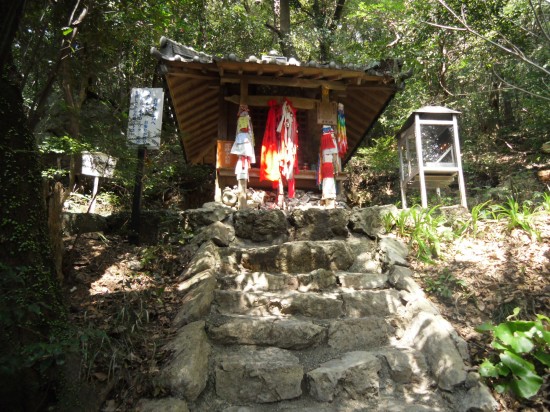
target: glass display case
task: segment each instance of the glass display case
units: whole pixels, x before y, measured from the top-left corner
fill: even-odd
[[[457,178],[460,192],[461,205],[467,208],[464,182],[461,163],[457,118],[459,112],[439,106],[426,106],[412,113],[407,120],[397,135],[400,164],[400,175],[401,191],[403,207],[407,208],[406,191],[409,186],[420,187],[422,207],[427,207],[427,189],[435,189],[439,192],[440,188],[447,186]]]

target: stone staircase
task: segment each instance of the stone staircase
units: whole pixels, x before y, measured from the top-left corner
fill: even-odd
[[[466,344],[426,298],[406,264],[407,250],[399,241],[384,235],[383,215],[393,209],[384,207],[348,211],[343,209],[296,211],[287,216],[279,211],[233,211],[215,207],[189,212],[186,224],[198,234],[194,239],[197,253],[181,276],[182,308],[173,322],[178,334],[164,349],[169,356],[154,384],[165,397],[161,399],[142,399],[137,408],[142,411],[221,411],[225,412],[288,411],[496,411],[496,403],[475,373],[468,371]]]

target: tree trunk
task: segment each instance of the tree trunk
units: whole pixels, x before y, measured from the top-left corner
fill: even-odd
[[[296,57],[296,53],[291,37],[290,9],[289,0],[280,0],[280,37],[279,41],[283,55],[287,57]]]
[[[11,47],[23,10],[24,0],[0,1],[0,24],[3,29],[0,53],[0,147],[0,230],[0,331],[0,346],[2,350],[0,357],[0,409],[8,411],[42,410],[46,401],[50,400],[55,366],[63,352],[58,333],[66,326],[66,313],[62,303],[60,288],[56,281],[48,234],[46,213],[42,196],[42,185],[35,139],[27,127],[21,91],[13,79],[17,78],[13,70]]]
[[[319,1],[314,1],[313,6],[313,11],[315,24],[318,30],[321,35],[319,39],[319,52],[320,60],[324,62],[330,60],[332,54],[331,50],[333,45],[334,38],[334,34],[342,18],[346,0],[337,0],[333,14],[330,16],[325,4]]]

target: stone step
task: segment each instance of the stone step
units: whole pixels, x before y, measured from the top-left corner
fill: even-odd
[[[338,293],[302,293],[293,291],[276,293],[277,292],[247,292],[220,290],[216,290],[214,294],[214,309],[221,314],[233,314],[259,316],[299,315],[319,319],[325,319],[338,318],[344,315],[343,306],[343,302]]]
[[[272,346],[287,349],[299,350],[327,343],[327,327],[320,326],[308,321],[294,319],[266,318],[236,317],[223,316],[207,323],[207,334],[213,342],[223,345],[232,345],[236,344],[245,345]]]
[[[318,291],[337,288],[338,286],[337,278],[333,271],[325,269],[318,269],[306,274],[277,274],[262,272],[250,272],[242,270],[239,274],[223,276],[218,278],[220,289],[231,290],[238,290],[246,292],[263,291],[287,291],[294,290],[302,292],[313,291]]]
[[[306,274],[281,274],[261,272],[251,272],[243,270],[235,274],[218,277],[219,287],[226,290],[238,290],[247,292],[260,291],[286,291],[295,290],[301,292],[331,290],[340,287],[346,289],[360,290],[375,289],[381,289],[389,287],[388,276],[386,273],[360,273],[341,271],[334,272],[326,269],[318,269]]]
[[[224,316],[213,316],[208,320],[206,330],[211,341],[219,345],[242,345],[273,346],[285,349],[300,350],[318,347],[322,345],[341,351],[359,350],[367,348],[371,349],[386,346],[395,330],[385,319],[374,316],[351,319],[330,320],[319,323],[292,318],[284,319],[273,317],[260,318],[244,316]]]
[[[243,268],[253,272],[289,273],[293,274],[308,273],[316,269],[347,270],[354,262],[356,257],[354,252],[347,242],[343,240],[328,240],[324,241],[295,241],[266,247],[244,248],[231,247],[222,251],[221,262],[221,270],[225,273],[239,273]]]
[[[280,292],[246,292],[227,290],[215,290],[214,295],[214,310],[221,314],[233,314],[257,316],[271,316],[290,315],[301,316],[319,319],[332,319],[344,317],[359,318],[369,316],[389,316],[395,314],[402,306],[398,291],[392,289],[382,290],[342,291],[316,293],[310,292],[301,293],[296,291]]]
[[[407,246],[391,236],[383,236],[382,209],[374,212],[342,211],[326,214],[315,211],[296,212],[290,218],[279,210],[263,214],[249,211],[212,216],[225,220],[210,225],[209,231],[196,235],[197,254],[181,275],[182,308],[172,323],[179,330],[174,340],[163,348],[165,361],[153,385],[168,396],[166,404],[185,398],[185,403],[175,402],[177,408],[201,411],[252,412],[406,411],[413,412],[477,410],[487,412],[496,411],[496,404],[489,391],[467,367],[465,344],[424,295],[407,267]],[[151,410],[164,407],[164,402],[144,403]]]
[[[370,289],[383,289],[389,287],[388,280],[388,275],[385,273],[377,273],[351,272],[339,271],[335,273],[338,284],[345,289],[363,290]]]
[[[215,362],[215,386],[216,394],[224,400],[238,404],[259,403],[259,404],[276,402],[281,400],[297,398],[302,394],[302,382],[304,374],[303,368],[299,363],[298,358],[286,350],[275,348],[259,348],[251,346],[243,346],[227,352],[220,353]]]

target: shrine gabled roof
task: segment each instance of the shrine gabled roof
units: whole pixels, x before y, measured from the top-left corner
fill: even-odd
[[[315,98],[296,99],[304,106],[296,109],[314,109],[314,101],[320,101],[322,87],[332,92],[331,100],[343,103],[345,107],[348,142],[350,149],[344,161],[349,160],[398,90],[402,87],[403,76],[399,74],[400,65],[397,61],[389,60],[364,67],[356,65],[340,66],[333,62],[323,64],[315,62],[302,63],[294,59],[277,56],[272,53],[260,57],[252,56],[242,59],[232,54],[219,57],[200,52],[162,36],[159,48],[152,47],[151,54],[158,59],[161,72],[165,78],[175,112],[187,158],[192,163],[214,163],[216,140],[222,137],[223,133],[219,126],[223,113],[222,104],[224,100],[239,104],[239,96],[228,96],[224,90],[224,86],[240,84],[268,86],[271,90],[294,88],[304,90],[309,97],[316,92]],[[248,94],[249,106],[266,105],[265,98],[274,96],[258,96]]]

